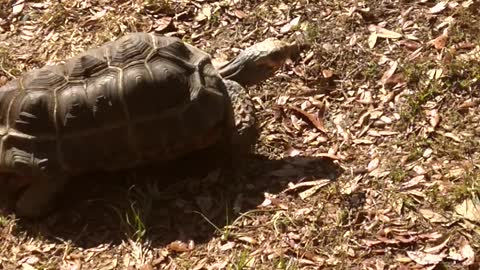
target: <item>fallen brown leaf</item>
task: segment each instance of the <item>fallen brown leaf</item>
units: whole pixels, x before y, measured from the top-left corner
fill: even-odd
[[[168,250],[175,252],[179,252],[180,253],[189,251],[193,250],[193,247],[191,243],[187,243],[177,240],[178,241],[171,242],[171,243],[167,245]]]
[[[457,214],[466,219],[475,222],[480,222],[480,202],[478,198],[473,198],[475,199],[467,199],[455,207],[455,210]]]
[[[327,134],[328,131],[327,130],[324,126],[323,119],[319,117],[309,113],[301,109],[294,106],[288,106],[288,108],[289,108],[296,112],[300,114],[304,117],[309,120],[309,122],[315,126],[318,130],[323,132],[323,133]]]
[[[428,42],[428,44],[434,45],[435,49],[441,49],[445,48],[446,44],[448,40],[448,35],[447,31],[443,31],[445,32],[443,33],[434,39]]]
[[[23,0],[18,0],[14,5],[13,3],[12,11],[12,15],[15,16],[21,13],[25,5],[25,1]]]
[[[234,12],[235,16],[240,19],[244,19],[243,18],[247,17],[247,15],[244,11],[237,9],[235,9]]]
[[[448,3],[448,1],[440,1],[434,6],[429,9],[429,13],[431,14],[435,14],[439,13],[445,9]]]
[[[376,44],[377,38],[378,37],[377,32],[372,32],[369,36],[368,41],[368,45],[370,49],[374,48],[375,44]]]
[[[441,252],[446,246],[450,239],[450,237],[447,237],[443,242],[436,246],[431,247],[427,248],[425,248],[424,252],[432,254],[437,254]]]
[[[291,29],[299,24],[301,16],[297,16],[289,22],[284,25],[280,30],[280,33],[286,33],[290,31]]]
[[[417,264],[424,265],[436,265],[440,262],[446,257],[446,253],[436,254],[431,254],[420,251],[407,251],[407,256],[417,263]]]
[[[368,27],[370,31],[373,32],[375,31],[377,36],[381,38],[397,39],[402,37],[403,35],[399,33],[389,30],[379,26],[373,25],[372,25]]]
[[[290,184],[288,188],[282,191],[282,193],[284,193],[295,190],[299,188],[306,187],[318,186],[322,187],[327,185],[332,181],[329,179],[321,179],[319,180],[309,181],[303,182],[296,184]]]
[[[460,249],[460,253],[465,260],[461,263],[465,266],[469,266],[473,264],[475,260],[475,253],[474,251],[467,240],[464,238],[461,243]]]
[[[396,61],[392,61],[391,60],[389,69],[384,73],[380,81],[382,84],[386,84],[387,80],[390,79],[395,72],[398,66],[398,62]]]

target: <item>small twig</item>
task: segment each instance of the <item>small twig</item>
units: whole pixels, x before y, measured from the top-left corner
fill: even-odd
[[[8,71],[5,68],[4,70],[3,63],[4,59],[2,58],[0,61],[0,70],[4,72],[6,74],[13,79],[17,78],[16,77]]]
[[[248,39],[255,34],[258,30],[258,28],[255,29],[243,37],[240,41],[240,43],[242,43]]]

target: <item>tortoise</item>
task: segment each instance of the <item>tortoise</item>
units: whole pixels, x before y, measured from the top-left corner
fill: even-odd
[[[111,171],[135,167],[141,164],[173,160],[198,150],[213,146],[221,150],[228,164],[250,149],[257,139],[256,122],[253,103],[245,88],[267,79],[301,48],[298,44],[269,38],[244,50],[234,59],[216,68],[209,54],[175,37],[159,35],[152,33],[134,32],[86,51],[60,63],[30,70],[0,88],[0,173],[8,178],[9,195],[14,194],[14,210],[18,216],[29,218],[40,218],[54,209],[54,200],[72,177],[86,172],[101,171]]]

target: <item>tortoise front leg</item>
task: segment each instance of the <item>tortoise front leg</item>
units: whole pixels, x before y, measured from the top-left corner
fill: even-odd
[[[29,218],[39,218],[46,215],[54,209],[54,203],[58,195],[64,188],[68,181],[67,177],[62,175],[62,176],[52,177],[54,178],[42,177],[34,180],[25,190],[19,197],[16,203],[16,212],[18,216]]]

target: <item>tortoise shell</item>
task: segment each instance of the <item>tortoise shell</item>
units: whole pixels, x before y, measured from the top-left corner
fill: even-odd
[[[31,70],[0,88],[0,172],[7,172],[29,176],[42,175],[48,176],[66,172],[72,174],[97,170],[112,170],[132,167],[146,161],[157,160],[170,160],[196,150],[204,148],[218,142],[233,125],[231,104],[223,80],[212,64],[210,55],[176,38],[144,33],[132,33],[85,52],[62,63]]]

